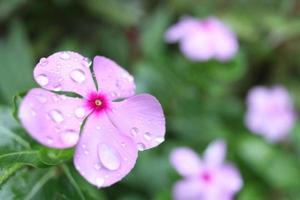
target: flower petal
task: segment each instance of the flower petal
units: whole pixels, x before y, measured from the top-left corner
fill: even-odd
[[[215,54],[216,58],[220,60],[221,61],[226,61],[230,59],[237,53],[238,49],[238,42],[236,37],[234,33],[224,24],[216,18],[215,17],[211,17],[207,19],[207,23],[210,23],[211,30],[210,33],[213,46],[214,44]]]
[[[192,150],[189,148],[185,147],[181,147],[176,149],[171,152],[170,161],[171,163],[174,167],[182,176],[187,176],[185,177],[192,176],[198,176],[201,170],[201,161],[197,154]]]
[[[205,195],[205,193],[200,186],[200,184],[199,180],[195,179],[185,179],[187,180],[182,180],[177,182],[173,188],[173,199],[176,200],[198,200],[205,199],[204,193]]]
[[[180,21],[168,28],[168,29],[165,34],[165,41],[169,43],[173,43],[178,41],[184,37],[185,37],[187,33],[188,33],[193,30],[192,29],[199,24],[199,21],[195,18],[189,16],[185,16],[181,18]]]
[[[37,83],[42,87],[49,90],[60,91],[75,92],[80,94],[84,96],[90,91],[95,89],[95,85],[93,81],[89,66],[90,66],[88,59],[77,53],[69,51],[65,52],[58,52],[53,54],[47,58],[42,58],[36,66],[34,70],[34,77]]]
[[[135,94],[135,87],[134,78],[125,70],[116,63],[113,61],[105,57],[101,56],[97,56],[94,58],[93,65],[94,73],[95,73],[100,91],[106,93],[110,99],[115,100],[113,99],[124,98],[129,97]]]
[[[190,32],[183,38],[182,39],[179,44],[182,52],[185,56],[191,60],[198,61],[205,61],[211,59],[214,55],[215,51],[213,46],[212,43],[210,34],[203,28],[204,27],[199,26],[194,28],[198,28]]]
[[[232,196],[241,189],[243,185],[243,181],[239,172],[237,168],[230,164],[226,164],[221,168],[219,173],[223,173],[222,174],[220,177],[220,179],[218,184],[221,184],[223,188],[224,191],[226,191],[226,193],[232,195]]]
[[[83,120],[88,114],[84,108],[83,100],[78,98],[72,98],[61,95],[58,95],[43,89],[36,88],[29,91],[21,103],[19,110],[19,117],[24,127],[32,137],[40,143],[46,146],[56,148],[66,148],[74,146],[78,142],[80,127]]]
[[[226,145],[224,141],[222,140],[217,140],[213,142],[207,147],[207,148],[204,153],[204,159],[207,165],[212,166],[218,166],[222,164],[224,162],[226,154]]]
[[[74,163],[76,168],[84,178],[92,184],[98,187],[104,187],[109,186],[119,181],[131,171],[135,164],[137,157],[137,147],[134,142],[119,131],[111,122],[105,113],[98,115],[91,115],[87,120],[75,152]]]
[[[149,149],[158,145],[164,141],[165,129],[165,121],[164,114],[162,108],[160,104],[156,98],[148,94],[141,94],[129,98],[121,102],[114,102],[112,105],[112,112],[108,113],[110,118],[114,124],[119,129],[125,134],[133,139],[138,145],[138,149],[141,150]]]

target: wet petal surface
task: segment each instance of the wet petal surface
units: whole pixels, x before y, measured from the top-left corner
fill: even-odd
[[[76,148],[74,159],[75,166],[82,176],[92,184],[98,187],[104,187],[109,186],[119,181],[131,171],[135,164],[137,157],[137,146],[134,142],[119,131],[111,122],[105,113],[98,116],[91,115],[88,119],[83,130],[80,140]]]
[[[148,94],[141,94],[129,98],[121,102],[114,102],[112,105],[112,112],[109,112],[109,116],[113,123],[117,127],[125,134],[136,142],[140,151],[154,147],[158,145],[164,141],[165,129],[165,121],[164,114],[162,108],[160,104],[156,98]]]
[[[46,146],[56,148],[64,148],[73,147],[77,142],[79,138],[79,132],[82,122],[88,113],[84,110],[83,100],[79,98],[72,98],[61,95],[58,95],[43,89],[32,89],[27,94],[21,104],[19,110],[19,117],[24,127],[32,137],[40,143]]]
[[[90,67],[91,63],[88,59],[77,53],[69,51],[65,52],[58,52],[53,54],[47,58],[42,58],[36,66],[34,70],[34,77],[37,83],[42,87],[49,90],[57,91],[61,91],[74,92],[84,96],[90,91],[96,91],[95,85],[92,78],[92,74],[90,72]]]

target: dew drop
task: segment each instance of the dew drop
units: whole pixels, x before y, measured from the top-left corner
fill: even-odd
[[[89,153],[88,149],[87,151],[86,149],[84,152],[85,155],[88,155]]]
[[[126,147],[126,143],[125,142],[121,142],[121,146],[125,148]]]
[[[85,74],[82,70],[76,69],[77,70],[73,70],[70,74],[71,79],[75,82],[80,83],[81,83],[86,80],[86,78]]]
[[[164,142],[165,138],[164,140],[164,137],[157,137],[153,140],[158,144],[159,144],[163,142]]]
[[[102,128],[100,126],[96,126],[96,130],[100,130]]]
[[[120,157],[117,151],[112,147],[106,144],[102,143],[98,145],[98,155],[99,159],[104,167],[110,170],[115,170],[119,169],[119,168],[121,164],[120,159]]]
[[[43,74],[42,74],[40,75],[39,75],[36,77],[36,81],[42,86],[46,86],[49,82],[49,80],[47,76]]]
[[[46,140],[47,144],[51,145],[52,143],[53,145],[53,139],[50,137],[46,137]]]
[[[62,89],[61,85],[60,84],[56,84],[53,88],[54,91],[61,91]]]
[[[141,143],[138,143],[137,146],[138,150],[141,151],[145,150],[145,145]]]
[[[49,112],[50,116],[53,121],[57,123],[61,123],[64,119],[62,113],[58,110],[53,110]]]
[[[99,163],[95,163],[94,165],[94,169],[99,170],[101,169],[101,165]]]
[[[79,107],[75,109],[75,116],[78,118],[83,118],[85,116],[85,112],[84,108],[80,107]]]
[[[46,58],[41,58],[39,62],[39,63],[41,66],[45,66],[49,63],[48,62]]]
[[[147,132],[144,134],[144,138],[149,141],[152,139],[152,134],[150,132]]]
[[[35,110],[31,110],[31,115],[35,117],[37,114]]]
[[[105,181],[104,178],[98,177],[97,179],[96,177],[95,183],[96,181],[96,186],[99,188],[103,186]]]
[[[70,59],[71,56],[70,55],[68,52],[61,52],[59,57],[64,60],[66,60]]]
[[[87,147],[85,146],[87,145],[83,144],[80,146],[84,149]]]
[[[89,58],[83,58],[82,63],[83,66],[89,68],[91,66],[92,62]]]
[[[36,97],[39,102],[42,103],[42,104],[47,102],[47,98],[41,94],[39,95],[36,96]]]
[[[64,131],[60,133],[60,137],[63,143],[72,146],[70,145],[74,145],[78,142],[79,136],[78,132],[74,131],[76,130],[67,130],[65,131]]]
[[[134,127],[132,128],[131,128],[130,132],[132,136],[136,137],[138,132],[138,128]]]

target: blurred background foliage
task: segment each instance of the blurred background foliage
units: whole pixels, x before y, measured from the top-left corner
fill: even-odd
[[[258,200],[262,199],[295,200],[300,199],[300,127],[298,122],[289,139],[279,144],[270,144],[260,137],[250,133],[244,126],[245,99],[248,89],[255,85],[267,85],[282,84],[288,88],[294,98],[296,109],[300,109],[300,2],[296,0],[279,1],[275,0],[156,0],[42,0],[0,0],[0,167],[0,199],[102,199],[135,200],[149,199],[162,200],[171,198],[172,185],[180,178],[169,164],[169,152],[177,146],[190,146],[200,154],[209,142],[216,138],[225,138],[228,144],[228,160],[235,163],[240,170],[244,180],[243,190],[235,197],[240,200]],[[125,179],[111,187],[99,190],[86,182],[73,168],[72,161],[73,150],[54,150],[43,147],[32,140],[12,116],[13,106],[21,100],[17,95],[35,86],[32,76],[32,70],[40,58],[61,50],[73,50],[91,58],[96,55],[104,55],[113,59],[126,68],[135,76],[139,92],[149,92],[155,95],[163,105],[167,119],[167,137],[165,142],[157,148],[141,153],[134,169]],[[231,26],[239,38],[240,50],[234,59],[226,63],[220,63],[214,60],[201,63],[189,61],[180,53],[176,45],[167,45],[163,39],[166,29],[184,15],[190,15],[198,17],[216,16]]]

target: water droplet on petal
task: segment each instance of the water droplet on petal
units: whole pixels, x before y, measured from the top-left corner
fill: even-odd
[[[153,140],[158,144],[159,144],[163,142],[164,142],[165,138],[164,140],[164,137],[157,137]]]
[[[99,177],[97,178],[96,179],[96,186],[99,188],[103,186],[105,181],[104,178]]]
[[[85,146],[87,145],[83,144],[80,146],[84,149],[87,147]]]
[[[47,137],[46,140],[47,144],[51,144],[49,145],[53,144],[53,139],[51,137]]]
[[[138,143],[137,146],[138,150],[141,151],[145,150],[145,145],[141,143]]]
[[[86,78],[85,74],[82,70],[76,69],[77,70],[73,70],[70,74],[71,79],[75,82],[80,83],[81,83],[86,80]]]
[[[138,128],[134,127],[132,128],[131,128],[130,132],[132,136],[136,137],[134,136],[136,136],[138,132]]]
[[[60,135],[61,139],[63,143],[71,146],[76,144],[78,142],[79,138],[79,133],[77,131],[73,130],[67,130],[60,133]]]
[[[85,116],[85,112],[84,108],[80,107],[79,107],[75,109],[75,116],[78,118],[83,118]]]
[[[31,115],[35,117],[37,114],[35,110],[31,110]]]
[[[126,143],[125,142],[121,142],[121,146],[125,148],[126,147]]]
[[[46,86],[49,82],[49,80],[47,76],[43,74],[39,75],[36,77],[36,80],[38,83],[39,84],[42,86]]]
[[[100,130],[102,128],[100,126],[96,126],[96,130]]]
[[[59,57],[64,60],[66,60],[70,59],[71,56],[70,55],[68,52],[61,52]]]
[[[57,85],[53,86],[53,90],[56,91],[61,91],[62,89],[61,85],[59,84],[55,84]]]
[[[83,58],[82,65],[85,67],[89,68],[91,66],[92,62],[89,58]]]
[[[46,103],[47,102],[47,98],[44,96],[40,94],[41,95],[38,95],[36,96],[37,100],[41,103]]]
[[[39,63],[41,66],[45,66],[49,63],[48,62],[46,58],[41,58],[39,62]]]
[[[100,170],[101,169],[101,165],[98,163],[96,163],[95,162],[94,167],[96,170]]]
[[[84,152],[85,155],[88,155],[89,153],[88,149],[87,151],[86,149]]]
[[[106,144],[102,143],[98,145],[98,155],[99,159],[104,167],[110,170],[115,170],[119,169],[119,168],[121,164],[120,159],[120,157],[117,151],[112,147]]]
[[[144,138],[149,141],[152,139],[152,134],[150,132],[147,132],[144,134]]]
[[[51,112],[49,113],[52,120],[57,123],[61,123],[64,119],[63,115],[62,114],[59,110],[51,110],[53,111],[49,111]]]

